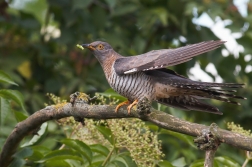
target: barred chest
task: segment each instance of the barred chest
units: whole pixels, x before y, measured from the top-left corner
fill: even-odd
[[[154,92],[154,88],[150,77],[146,75],[142,72],[135,73],[131,74],[123,75],[117,75],[113,68],[114,67],[112,67],[110,75],[106,75],[106,77],[111,87],[117,92],[121,95],[129,99],[127,100],[133,101],[137,99],[139,99],[139,100],[145,97],[151,100],[153,100],[152,95],[153,97]]]

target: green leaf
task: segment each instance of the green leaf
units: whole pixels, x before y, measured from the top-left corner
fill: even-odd
[[[166,26],[168,23],[168,13],[166,9],[162,7],[158,7],[160,8],[155,8],[150,10],[150,12],[158,16],[163,25]]]
[[[149,128],[150,130],[158,132],[156,131],[159,131],[159,129],[162,129],[157,126],[158,125],[150,124],[146,123],[146,124]]]
[[[169,131],[171,130],[161,129],[161,134],[168,134],[173,136],[187,143],[191,146],[196,148],[195,144],[193,142],[193,138],[191,136],[185,135],[177,132]]]
[[[200,159],[195,161],[189,166],[192,167],[200,167],[204,166],[204,159]]]
[[[114,8],[116,4],[117,1],[115,0],[105,0],[107,4],[108,4],[110,8]]]
[[[25,164],[25,160],[23,159],[18,158],[14,158],[11,163],[8,167],[23,167]]]
[[[20,3],[14,3],[17,1],[12,1],[11,5],[12,7],[25,12],[31,14],[38,20],[39,20],[42,25],[45,21],[46,9],[47,11],[48,5],[46,0],[38,0],[28,1],[27,0],[22,2],[22,6]]]
[[[182,167],[186,166],[186,162],[184,157],[180,157],[182,158],[179,158],[173,161],[172,164],[173,166],[178,167]]]
[[[37,162],[45,162],[49,160],[60,160],[71,159],[79,161],[83,163],[84,163],[84,162],[83,158],[82,158],[80,153],[77,151],[75,151],[71,149],[61,149],[63,150],[58,150],[52,151],[45,155],[43,159]]]
[[[96,126],[97,129],[104,137],[106,139],[113,145],[114,145],[114,141],[115,143],[113,135],[110,129],[106,127],[102,126]]]
[[[18,84],[13,81],[9,75],[4,72],[5,71],[0,70],[0,82],[11,84],[19,86],[18,85]]]
[[[252,33],[250,32],[246,32],[241,38],[237,39],[237,42],[243,46],[244,48],[244,54],[250,54],[252,53],[252,49],[250,43],[251,45],[252,39]]]
[[[26,147],[24,148],[23,148],[17,152],[13,155],[14,158],[9,166],[10,167],[23,167],[26,161],[24,159],[32,155],[33,154],[33,150],[31,148],[27,147]]]
[[[116,167],[118,166],[114,164],[109,162],[106,166],[107,167]]]
[[[105,156],[107,156],[109,153],[110,152],[108,148],[100,144],[93,144],[95,145],[91,145],[90,147],[93,152],[96,152],[101,154]]]
[[[120,161],[114,160],[109,163],[115,164],[117,167],[127,167],[127,165],[124,165],[126,164]]]
[[[44,146],[40,145],[36,145],[31,147],[34,151],[38,151],[44,155],[48,154],[48,153],[52,151],[48,148]]]
[[[32,155],[33,154],[33,150],[29,147],[24,147],[26,148],[23,148],[14,154],[14,157],[21,158],[25,158]]]
[[[91,165],[91,163],[93,154],[92,156],[92,152],[90,148],[86,144],[81,141],[72,139],[63,139],[61,142],[66,145],[70,147],[71,148],[72,148],[77,151],[86,158],[87,158],[87,159]]]
[[[220,157],[215,157],[214,160],[219,164],[221,165],[219,166],[228,166],[237,167],[241,166],[241,165],[237,163],[237,162],[230,158],[225,156],[218,156]]]
[[[37,161],[41,160],[44,156],[42,153],[36,150],[33,150],[33,154],[26,159],[29,159],[31,161]]]
[[[47,128],[48,124],[47,122],[44,122],[40,127],[39,131],[36,133],[39,135],[34,135],[32,139],[29,141],[23,144],[21,147],[25,147],[30,146],[36,144],[39,140],[40,139],[44,136]]]
[[[116,156],[111,162],[118,165],[118,166],[122,166],[131,167],[132,166],[132,162],[131,162],[128,164],[126,160],[120,155],[118,156]],[[117,163],[120,162],[119,164]]]
[[[90,5],[92,1],[93,0],[84,0],[86,1],[80,0],[73,0],[72,4],[73,2],[72,10],[80,9],[84,9],[85,8],[89,6],[87,5]]]
[[[3,89],[1,90],[0,91],[0,97],[1,97],[15,101],[18,105],[20,105],[24,112],[25,110],[26,112],[24,105],[24,100],[23,96],[20,92],[16,90]]]
[[[8,114],[11,110],[10,104],[9,100],[5,99],[1,97],[0,98],[0,125],[2,126],[4,123],[6,119]]]
[[[27,158],[30,160],[34,161],[38,161],[44,158],[44,156],[51,152],[51,149],[48,148],[44,146],[38,145],[34,146],[31,146],[32,150],[33,150],[33,154],[29,157]]]
[[[107,13],[102,7],[98,6],[94,6],[93,8],[92,6],[92,21],[95,27],[99,27],[101,28],[105,27],[107,18],[107,16],[108,18]]]
[[[58,158],[60,159],[55,159],[46,161],[45,164],[46,167],[71,167],[73,166],[64,159]]]
[[[98,155],[93,156],[92,162],[92,166],[99,166],[100,165],[105,161],[106,157],[106,156],[100,154]]]
[[[161,167],[174,167],[169,161],[163,160],[163,161],[158,163],[158,166]]]
[[[135,163],[129,155],[129,152],[126,152],[119,154],[119,157],[123,158],[126,163],[127,163],[128,167],[137,167],[136,163]],[[119,160],[118,158],[117,160]]]
[[[137,6],[134,4],[125,4],[127,5],[120,6],[116,8],[112,14],[112,16],[119,16],[134,12],[135,11],[137,10]]]
[[[195,161],[189,166],[192,167],[200,167],[204,166],[205,160],[206,159],[200,159]],[[220,167],[224,165],[219,165],[219,163],[216,163],[218,162],[214,160],[213,166],[216,167]]]
[[[19,111],[14,111],[15,119],[16,117],[17,122],[20,122],[26,119],[28,116],[23,113]]]

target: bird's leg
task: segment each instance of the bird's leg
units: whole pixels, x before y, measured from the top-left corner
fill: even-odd
[[[132,107],[138,103],[138,100],[137,99],[127,107],[128,114],[130,114],[131,110]]]
[[[118,112],[119,108],[125,105],[131,104],[130,103],[130,101],[128,100],[123,102],[119,104],[118,104],[115,110],[116,114]]]

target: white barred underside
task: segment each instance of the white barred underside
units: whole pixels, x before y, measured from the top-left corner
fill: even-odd
[[[139,100],[145,97],[151,100],[154,93],[154,88],[150,80],[151,80],[151,78],[143,73],[144,72],[137,72],[132,74],[122,75],[117,75],[113,67],[112,68],[111,75],[106,77],[112,88],[121,95],[126,97],[129,99],[127,100],[133,101],[137,99]]]

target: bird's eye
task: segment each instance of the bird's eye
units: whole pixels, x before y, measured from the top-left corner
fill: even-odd
[[[103,50],[104,48],[105,47],[101,44],[100,43],[97,47],[98,50]]]

